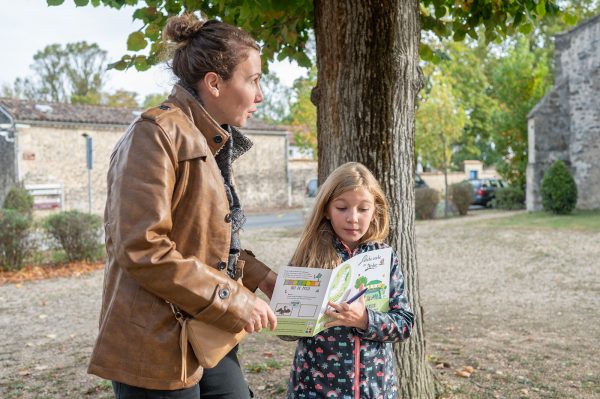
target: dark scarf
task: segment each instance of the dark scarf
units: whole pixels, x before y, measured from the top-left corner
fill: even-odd
[[[229,138],[220,150],[215,155],[215,159],[224,180],[224,186],[228,201],[230,210],[231,230],[231,241],[227,269],[228,275],[235,280],[241,277],[241,272],[237,270],[236,266],[241,248],[239,233],[240,230],[246,222],[246,218],[244,213],[233,183],[232,162],[252,147],[253,142],[236,129],[228,125],[224,125],[221,127],[229,133]],[[194,89],[180,80],[178,84],[184,88],[202,105],[202,102]]]

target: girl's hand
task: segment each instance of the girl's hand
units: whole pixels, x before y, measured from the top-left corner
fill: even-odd
[[[351,304],[345,303],[345,302],[338,304],[330,301],[328,302],[329,308],[326,312],[326,315],[336,319],[330,322],[325,325],[326,328],[337,326],[355,327],[364,330],[368,329],[368,313],[366,309],[364,296],[362,296]]]

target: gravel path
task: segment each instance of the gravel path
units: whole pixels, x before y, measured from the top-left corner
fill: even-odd
[[[444,398],[600,398],[600,354],[597,347],[600,336],[600,234],[573,230],[540,230],[488,227],[493,218],[505,217],[509,214],[485,211],[465,218],[420,222],[416,224],[421,294],[426,317],[427,351],[433,364],[446,364],[436,371],[445,385]],[[84,373],[96,332],[102,285],[102,271],[81,276],[0,286],[0,328],[2,335],[0,354],[0,398],[111,398],[109,383]],[[259,398],[282,398],[293,345],[262,333],[251,337],[242,347],[241,356],[250,382]],[[272,265],[285,264],[296,244],[299,229],[266,229],[247,231],[245,241],[261,259]],[[470,365],[476,369],[469,379],[456,377],[454,370]]]

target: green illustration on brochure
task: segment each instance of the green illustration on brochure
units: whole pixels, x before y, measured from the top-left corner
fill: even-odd
[[[347,301],[358,293],[361,283],[366,289],[364,296],[366,306],[370,309],[384,312],[389,310],[389,285],[392,251],[389,247],[359,254],[344,262],[333,269],[327,269],[286,266],[280,268],[270,305],[279,320],[274,335],[312,336],[325,329],[325,324],[333,319],[325,315],[328,301],[338,303]]]

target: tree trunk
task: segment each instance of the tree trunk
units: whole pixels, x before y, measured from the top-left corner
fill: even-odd
[[[419,5],[418,0],[347,0],[343,1],[315,0],[315,30],[317,49],[318,82],[311,98],[317,107],[319,179],[321,183],[334,168],[347,161],[357,161],[366,165],[380,181],[389,201],[391,229],[389,242],[398,254],[406,281],[407,294],[416,316],[413,334],[408,342],[395,346],[399,376],[401,397],[425,399],[434,397],[433,373],[426,360],[423,314],[420,302],[414,228],[414,125],[416,96],[422,85],[418,51],[420,38]]]

